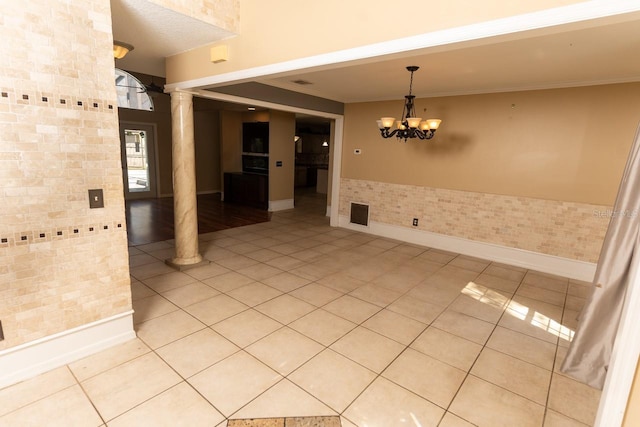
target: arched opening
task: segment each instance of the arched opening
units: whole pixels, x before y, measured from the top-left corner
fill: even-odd
[[[154,106],[152,98],[148,95],[146,87],[135,77],[131,74],[123,70],[116,68],[115,71],[115,83],[117,94],[118,107],[148,111],[154,111]]]

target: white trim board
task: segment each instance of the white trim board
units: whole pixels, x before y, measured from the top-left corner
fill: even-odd
[[[592,263],[569,259],[520,249],[489,243],[477,241],[425,231],[370,221],[368,227],[350,223],[349,216],[339,215],[339,226],[345,228],[428,247],[457,253],[506,264],[579,280],[591,282],[594,276],[596,265]]]
[[[270,212],[276,212],[278,211],[294,209],[294,199],[282,199],[284,200],[279,200],[269,201],[269,205],[268,210]]]
[[[133,310],[81,326],[8,349],[0,351],[0,389],[70,363],[92,354],[137,337],[133,328]]]
[[[640,311],[640,258],[634,255],[630,269],[630,278],[625,296],[622,313],[615,340],[595,423],[594,427],[616,427],[621,426],[627,409],[629,397],[640,355],[640,324],[637,319],[637,315]],[[636,245],[640,243],[637,239]]]

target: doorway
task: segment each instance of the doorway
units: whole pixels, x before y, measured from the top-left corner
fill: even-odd
[[[157,198],[157,184],[155,138],[154,126],[151,124],[120,122],[120,128],[121,148],[124,190],[125,200],[141,199],[146,198]]]

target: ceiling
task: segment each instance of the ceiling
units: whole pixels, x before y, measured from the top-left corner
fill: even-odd
[[[493,38],[408,52],[356,62],[325,66],[320,70],[289,71],[286,75],[262,77],[254,81],[345,103],[396,99],[400,98],[408,92],[409,74],[404,67],[411,65],[421,66],[414,76],[413,93],[419,97],[484,93],[640,81],[640,12],[632,12],[624,15],[588,21],[541,30],[535,30]],[[216,27],[162,8],[144,0],[111,0],[112,6],[114,39],[133,44],[136,49],[115,64],[119,68],[164,77],[164,57],[229,37],[229,33]],[[303,85],[292,82],[302,80],[312,83]]]

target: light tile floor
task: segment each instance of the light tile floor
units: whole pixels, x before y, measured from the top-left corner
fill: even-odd
[[[299,209],[273,215],[273,221],[200,236],[202,254],[213,262],[206,266],[178,273],[162,263],[173,244],[169,241],[130,248],[133,305],[137,339],[0,391],[0,426],[226,426],[228,419],[340,415],[343,427],[438,426],[444,427],[483,426],[589,426],[594,422],[600,392],[558,373],[589,284],[329,226],[327,218]]]

